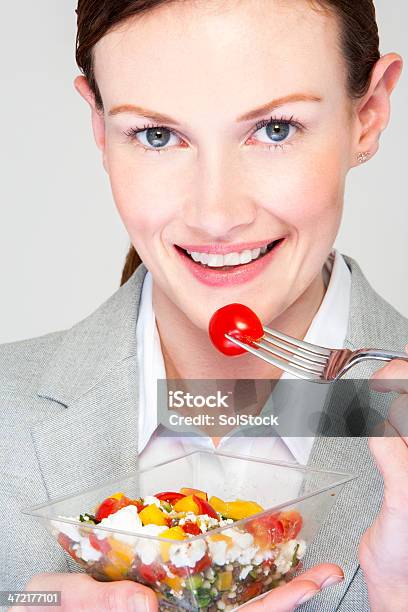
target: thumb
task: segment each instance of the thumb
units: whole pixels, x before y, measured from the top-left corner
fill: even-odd
[[[88,587],[88,588],[81,593],[81,603],[84,609],[94,612],[157,612],[158,608],[158,604],[157,597],[151,589],[135,582],[128,580],[123,580],[111,582],[98,582],[91,578]]]

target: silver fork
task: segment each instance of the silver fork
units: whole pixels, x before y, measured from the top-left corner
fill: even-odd
[[[347,349],[331,349],[299,340],[267,327],[263,327],[264,335],[259,341],[244,342],[226,333],[225,337],[247,351],[269,363],[297,377],[319,383],[330,383],[340,378],[357,363],[368,360],[383,361],[387,362],[396,359],[408,360],[408,354],[375,349],[361,349],[354,351]]]

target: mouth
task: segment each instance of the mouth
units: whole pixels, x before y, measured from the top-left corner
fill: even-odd
[[[236,284],[248,281],[261,272],[285,241],[286,237],[266,243],[256,243],[261,246],[231,252],[230,247],[222,249],[217,245],[213,248],[206,250],[199,246],[200,250],[194,250],[194,247],[184,248],[174,244],[176,250],[181,258],[196,278],[208,285],[219,285]],[[222,254],[221,250],[228,250]]]

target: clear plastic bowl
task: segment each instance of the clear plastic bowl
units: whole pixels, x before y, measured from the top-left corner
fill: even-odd
[[[181,611],[212,612],[220,610],[232,611],[289,580],[302,566],[301,560],[320,526],[324,521],[342,486],[356,477],[347,474],[314,469],[294,463],[285,463],[249,457],[227,455],[220,452],[197,451],[105,483],[90,489],[22,510],[26,514],[37,517],[71,556],[96,580],[107,581],[129,579],[145,584],[157,593],[161,611]],[[138,498],[164,491],[178,491],[183,487],[198,489],[227,501],[251,499],[266,509],[249,517],[178,541],[81,522],[78,515],[93,512],[104,499],[119,491],[131,498]],[[292,529],[293,510],[301,515],[301,528]]]

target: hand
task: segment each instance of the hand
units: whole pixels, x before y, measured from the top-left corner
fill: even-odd
[[[311,569],[298,576],[285,585],[278,587],[261,599],[247,605],[243,607],[243,612],[284,612],[292,612],[298,606],[310,599],[324,588],[339,583],[343,578],[343,572],[339,566],[331,564],[322,564]]]
[[[367,530],[361,541],[359,551],[360,563],[365,575],[372,612],[403,612],[407,610],[408,594],[408,363],[395,360],[375,373],[371,380],[371,386],[374,390],[382,392],[396,392],[400,394],[391,404],[388,417],[386,437],[374,437],[369,439],[369,445],[384,480],[384,497],[381,510],[373,525]]]
[[[62,573],[50,574],[43,573],[35,576],[30,580],[25,589],[27,591],[61,591],[61,612],[121,612],[125,611],[146,612],[157,612],[158,608],[157,597],[151,589],[137,583],[127,580],[111,582],[98,582],[88,575],[80,573],[66,574]],[[37,605],[31,606],[18,606],[11,608],[8,612],[38,612],[41,608]],[[40,607],[46,611],[50,608]]]

